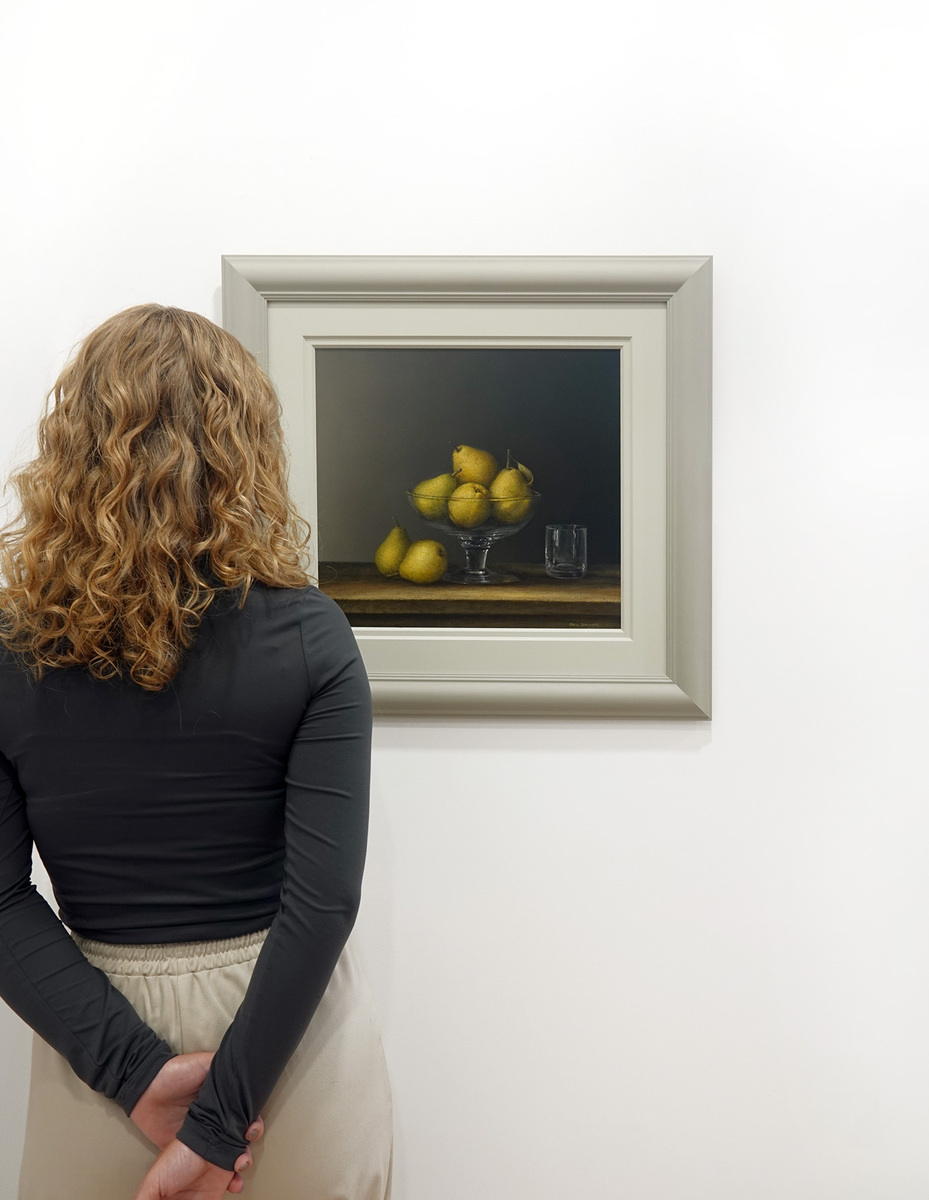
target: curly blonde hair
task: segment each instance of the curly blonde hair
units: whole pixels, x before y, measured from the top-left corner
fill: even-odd
[[[49,393],[38,427],[38,457],[10,477],[22,511],[0,531],[0,641],[21,655],[36,679],[48,668],[82,665],[99,679],[128,676],[145,690],[159,691],[174,677],[192,645],[203,614],[221,589],[240,590],[242,606],[254,580],[285,589],[308,585],[304,553],[310,532],[288,495],[280,403],[268,378],[236,338],[198,314],[148,303],[127,309],[102,324],[83,341]]]

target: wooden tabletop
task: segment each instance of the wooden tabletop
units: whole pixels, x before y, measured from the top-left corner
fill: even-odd
[[[483,585],[439,582],[427,585],[414,584],[398,576],[384,578],[372,563],[322,562],[318,578],[321,589],[339,603],[352,625],[517,625],[529,627],[620,627],[620,575],[618,565],[592,565],[581,579],[556,579],[549,577],[541,563],[491,563],[491,570],[519,575],[519,582]]]

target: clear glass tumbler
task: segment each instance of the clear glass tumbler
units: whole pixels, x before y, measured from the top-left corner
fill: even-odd
[[[572,524],[549,524],[545,530],[545,568],[548,575],[555,578],[581,578],[587,573],[587,526]]]

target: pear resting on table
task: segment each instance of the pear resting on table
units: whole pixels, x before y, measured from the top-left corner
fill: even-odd
[[[452,453],[452,470],[422,481],[413,490],[413,503],[422,517],[431,521],[447,519],[462,529],[471,529],[491,519],[503,524],[517,524],[525,519],[531,507],[533,474],[523,463],[514,462],[508,449],[505,468],[501,469],[495,457],[488,451],[460,444]],[[395,524],[375,553],[375,565],[381,574],[388,577],[398,575],[411,582],[425,584],[436,582],[444,575],[447,565],[447,553],[439,541],[428,539],[411,542],[406,531],[395,518]]]
[[[375,553],[375,564],[382,575],[389,576],[399,575],[411,582],[423,584],[437,582],[447,569],[447,553],[444,546],[436,540],[424,539],[411,542],[406,530],[395,519],[395,525]]]

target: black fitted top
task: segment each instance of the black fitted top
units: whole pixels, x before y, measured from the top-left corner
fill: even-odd
[[[153,694],[128,681],[98,681],[82,668],[52,669],[37,684],[12,652],[0,650],[0,995],[90,1084],[128,1112],[174,1050],[151,1030],[103,973],[89,964],[65,929],[107,943],[174,943],[222,939],[270,928],[244,999],[215,1056],[207,1080],[178,1135],[191,1149],[228,1170],[245,1147],[244,1131],[261,1110],[316,1009],[356,917],[365,857],[370,766],[371,700],[367,676],[350,626],[338,605],[316,588],[279,589],[254,584],[241,611],[238,597],[219,596],[203,620],[194,649],[170,685]],[[33,840],[47,869],[59,907],[60,921],[30,882]]]

